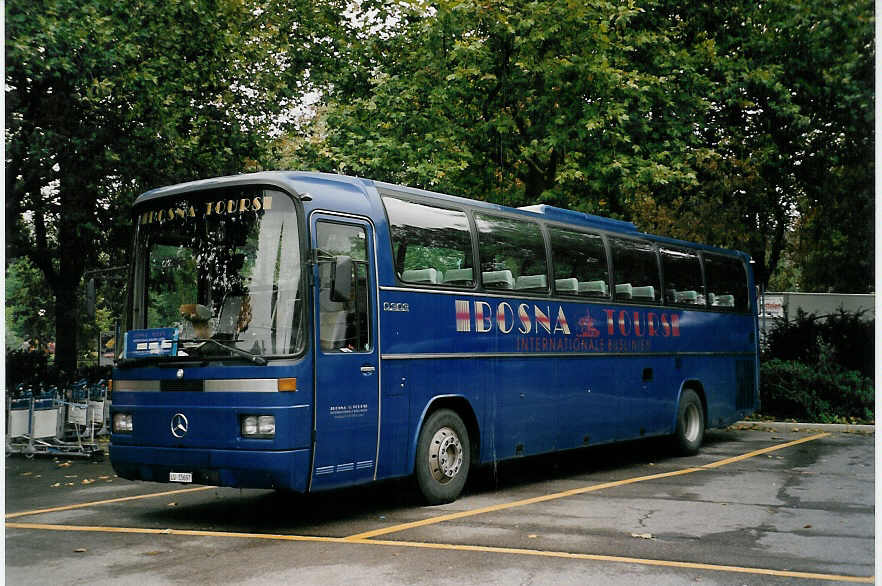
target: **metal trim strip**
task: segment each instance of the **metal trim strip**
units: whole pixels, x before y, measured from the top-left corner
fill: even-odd
[[[278,379],[208,379],[204,381],[204,388],[205,392],[278,392]]]
[[[277,379],[204,379],[204,392],[278,392],[278,384]],[[160,392],[161,380],[113,380],[113,390],[119,392]]]
[[[113,391],[118,392],[160,392],[160,380],[113,380]]]
[[[473,353],[408,353],[386,354],[382,355],[382,360],[452,359],[505,358],[600,358],[623,357],[696,357],[727,356],[754,356],[753,352],[745,351],[743,352],[495,352]]]

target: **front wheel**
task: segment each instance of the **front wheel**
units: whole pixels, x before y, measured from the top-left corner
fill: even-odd
[[[703,406],[696,392],[690,389],[684,389],[681,395],[678,411],[676,429],[673,437],[677,451],[684,455],[693,455],[697,453],[702,443],[705,426]]]
[[[416,456],[416,478],[419,488],[428,504],[433,505],[452,502],[459,496],[465,484],[470,466],[470,444],[467,430],[462,420],[454,411],[447,409],[440,409],[429,416],[424,423],[419,435]]]

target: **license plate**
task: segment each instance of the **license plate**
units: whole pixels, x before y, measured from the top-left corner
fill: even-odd
[[[169,481],[171,482],[192,483],[192,473],[188,472],[169,472]]]

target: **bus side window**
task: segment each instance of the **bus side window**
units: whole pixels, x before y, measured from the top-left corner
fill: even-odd
[[[701,266],[697,254],[688,250],[666,247],[660,249],[664,280],[664,303],[674,305],[693,305],[702,306],[706,305],[706,300],[702,277]]]
[[[321,349],[327,352],[362,352],[371,350],[370,313],[369,277],[366,248],[366,235],[364,227],[319,221],[316,234],[319,266],[319,336]],[[337,256],[348,256],[352,258],[352,286],[350,298],[345,301],[333,301],[331,294],[331,284],[332,267]]]
[[[535,222],[514,218],[497,216],[475,212],[474,217],[478,232],[479,253],[484,287],[490,289],[517,290],[534,293],[548,293],[547,268],[544,240],[540,227]]]
[[[552,227],[548,228],[551,246],[556,294],[563,295],[609,298],[608,271],[605,248],[602,238],[598,235]]]
[[[745,312],[749,310],[749,301],[747,285],[747,278],[743,261],[737,258],[704,253],[703,256],[708,293],[708,305],[721,310]]]
[[[475,285],[472,267],[472,248],[469,224],[466,214],[462,211],[443,208],[384,195],[383,201],[389,217],[396,273],[401,282],[423,285],[441,285],[471,288]]]
[[[615,284],[615,300],[638,301],[648,303],[654,303],[660,301],[660,285],[657,259],[651,243],[646,241],[616,238],[610,238],[611,244]]]

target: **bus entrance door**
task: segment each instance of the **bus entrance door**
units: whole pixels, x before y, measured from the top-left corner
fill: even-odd
[[[377,346],[376,278],[374,265],[373,238],[370,224],[360,220],[314,214],[311,221],[312,245],[317,254],[314,268],[315,332],[315,435],[311,481],[311,489],[329,488],[373,480],[376,464],[379,412],[379,364]]]

